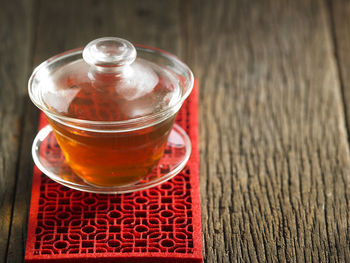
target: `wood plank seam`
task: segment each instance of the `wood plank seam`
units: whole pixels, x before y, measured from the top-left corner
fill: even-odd
[[[335,30],[334,11],[333,9],[332,0],[323,0],[328,2],[326,3],[327,7],[327,12],[328,10],[327,18],[329,22],[330,26],[330,30],[332,42],[332,47],[333,47],[337,73],[340,86],[340,92],[342,99],[343,113],[344,117],[344,121],[346,125],[347,136],[348,146],[350,149],[350,126],[349,119],[350,117],[348,113],[349,111],[346,101],[344,79],[341,69],[340,60],[338,50],[338,45],[337,38]]]

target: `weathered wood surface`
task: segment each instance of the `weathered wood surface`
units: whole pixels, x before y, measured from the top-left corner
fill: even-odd
[[[17,186],[17,181],[19,153],[22,146],[23,123],[24,105],[27,97],[26,92],[27,75],[29,71],[30,52],[32,36],[31,32],[32,10],[31,2],[19,0],[12,1],[2,1],[0,11],[0,262],[5,262],[8,248],[8,240],[14,228],[16,228],[12,220],[14,196]],[[26,198],[28,199],[30,191],[26,191]],[[30,184],[31,180],[29,179],[26,184]],[[23,211],[24,216],[27,211]],[[21,248],[24,248],[22,243]]]
[[[350,38],[349,23],[350,5],[344,1],[299,0],[295,1],[202,1],[198,0],[184,1],[106,1],[81,0],[77,1],[2,1],[0,12],[0,36],[7,41],[0,42],[0,124],[0,262],[23,262],[29,204],[32,163],[30,153],[31,142],[36,131],[37,111],[25,96],[27,78],[34,65],[59,52],[80,46],[97,37],[110,35],[123,37],[133,42],[156,46],[173,52],[190,65],[200,82],[201,182],[203,244],[204,262],[253,262],[260,261],[303,262],[350,262],[350,158],[346,120],[349,99],[348,74]]]
[[[200,80],[201,86],[201,150],[201,186],[205,258],[210,262],[258,261],[321,262],[343,262],[350,261],[349,211],[350,177],[350,163],[341,92],[333,46],[328,7],[324,1],[228,1],[222,2],[208,1],[207,5],[200,3],[191,9],[195,10],[194,23],[198,27],[194,31],[195,62],[193,68]]]

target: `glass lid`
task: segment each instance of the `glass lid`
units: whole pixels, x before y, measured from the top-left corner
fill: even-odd
[[[66,52],[50,59],[41,64],[33,73],[29,82],[29,94],[34,103],[47,114],[56,118],[61,118],[71,121],[104,122],[115,123],[141,119],[147,117],[156,116],[180,105],[190,92],[193,84],[193,77],[189,68],[175,57],[163,51],[140,46],[135,48],[131,43],[123,39],[110,37],[93,40],[85,48]]]

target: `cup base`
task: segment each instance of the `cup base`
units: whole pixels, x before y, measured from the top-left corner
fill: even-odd
[[[135,183],[121,186],[116,186],[106,187],[93,185],[85,181],[74,173],[67,163],[52,131],[52,127],[48,125],[39,131],[34,140],[32,147],[32,154],[34,162],[39,169],[51,179],[61,184],[70,188],[82,191],[96,193],[108,194],[125,193],[137,191],[149,188],[160,184],[170,179],[180,172],[185,166],[191,154],[191,143],[189,138],[185,131],[179,126],[175,124],[169,136],[166,148],[163,155],[158,164],[146,177]]]

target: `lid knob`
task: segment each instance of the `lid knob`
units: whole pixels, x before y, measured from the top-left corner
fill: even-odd
[[[131,64],[136,58],[136,50],[134,46],[128,41],[120,38],[112,37],[104,37],[92,41],[84,48],[83,53],[83,57],[86,63],[97,69],[98,71],[108,73],[119,72],[123,66]]]

